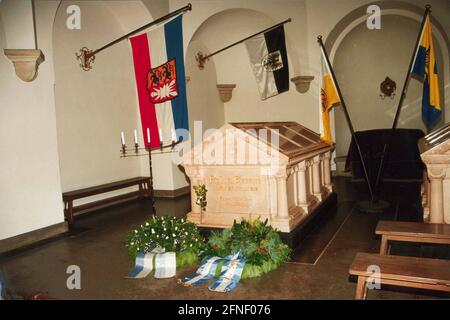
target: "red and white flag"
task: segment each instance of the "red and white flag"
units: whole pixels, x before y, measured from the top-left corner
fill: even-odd
[[[166,144],[179,137],[173,137],[173,130],[182,129],[188,130],[188,117],[185,78],[182,27],[182,14],[164,25],[164,27],[153,30],[147,33],[136,36],[130,38],[133,55],[134,68],[143,134],[146,147],[158,148],[161,142]]]

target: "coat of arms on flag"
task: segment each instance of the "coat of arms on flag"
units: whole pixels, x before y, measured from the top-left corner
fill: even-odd
[[[336,88],[336,85],[330,71],[330,69],[324,56],[324,52],[322,50],[322,82],[320,94],[320,112],[322,120],[321,123],[321,139],[329,144],[333,143],[330,126],[329,113],[332,109],[334,107],[340,103],[340,98]]]
[[[145,147],[158,148],[162,142],[166,144],[173,141],[173,131],[180,129],[188,130],[188,118],[185,77],[183,41],[182,16],[178,16],[161,27],[130,38],[132,50],[140,114],[144,137]]]
[[[423,82],[422,114],[422,118],[427,128],[431,128],[439,122],[442,116],[441,103],[440,101],[438,73],[430,21],[429,15],[426,19],[422,32],[418,48],[416,49],[415,62],[412,70],[412,74],[417,77]]]
[[[162,103],[166,101],[170,100],[178,96],[177,80],[176,73],[176,59],[171,59],[162,65],[155,68],[150,69],[148,75],[147,88],[149,92],[149,98],[152,103]]]
[[[280,26],[259,35],[255,36],[245,42],[251,65],[257,83],[261,98],[263,100],[289,90],[289,73],[287,53],[286,49],[284,27]]]

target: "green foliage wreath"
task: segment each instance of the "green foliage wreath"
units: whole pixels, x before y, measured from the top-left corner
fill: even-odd
[[[140,226],[131,230],[128,235],[126,244],[130,258],[134,261],[138,252],[142,252],[146,253],[151,251],[157,247],[164,248],[166,252],[176,252],[177,267],[191,264],[197,261],[200,252],[204,245],[203,241],[196,226],[192,223],[187,221],[183,218],[179,219],[175,217],[164,216],[158,217],[153,217]]]
[[[241,279],[257,277],[276,269],[284,262],[290,259],[291,250],[287,245],[283,243],[277,231],[271,226],[267,226],[267,220],[264,222],[257,220],[252,223],[242,219],[241,223],[234,223],[231,229],[225,229],[219,232],[212,232],[207,244],[206,248],[200,255],[204,258],[210,256],[217,256],[224,257],[240,251],[246,260]],[[220,271],[221,265],[216,269]]]

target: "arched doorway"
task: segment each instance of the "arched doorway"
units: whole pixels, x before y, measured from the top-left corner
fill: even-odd
[[[387,128],[391,128],[394,115],[417,35],[419,31],[423,9],[407,4],[394,1],[386,3],[376,3],[382,8],[381,25],[381,30],[369,30],[366,26],[366,7],[361,7],[351,12],[338,23],[327,38],[326,46],[330,53],[335,71],[356,131],[363,130]],[[440,78],[440,88],[443,111],[442,124],[450,113],[445,102],[446,98],[445,85],[449,83],[449,47],[448,37],[437,20],[432,19],[432,24],[436,54]],[[405,128],[415,128],[427,131],[421,120],[422,83],[411,79],[407,96],[404,102],[398,126]],[[333,121],[337,145],[336,152],[336,157],[346,157],[351,137],[341,108],[336,108]],[[379,84],[388,76],[397,83],[397,94],[394,99],[387,98],[383,100],[379,96]]]

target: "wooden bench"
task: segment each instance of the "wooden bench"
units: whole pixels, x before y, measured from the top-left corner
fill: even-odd
[[[103,207],[107,205],[137,198],[150,197],[150,181],[149,177],[136,177],[128,179],[114,182],[76,190],[63,193],[64,209],[65,218],[68,222],[70,228],[74,223],[74,214],[83,211],[87,211],[91,209]],[[120,195],[74,207],[73,204],[74,200],[85,198],[91,196],[134,186],[138,185],[139,189],[140,190]]]
[[[368,289],[367,285],[368,281],[373,283],[370,277],[374,276],[370,270],[368,270],[370,266],[378,266],[380,269],[380,277],[379,279],[381,284],[433,290],[446,292],[450,292],[450,260],[446,260],[423,258],[385,255],[365,253],[358,253],[350,267],[349,273],[358,277],[355,299],[365,299]]]
[[[376,234],[381,235],[381,239],[380,254],[387,254],[388,248],[388,241],[399,241],[421,243],[446,244],[450,244],[450,225],[444,224],[419,223],[415,222],[385,221],[379,221],[376,230]]]

